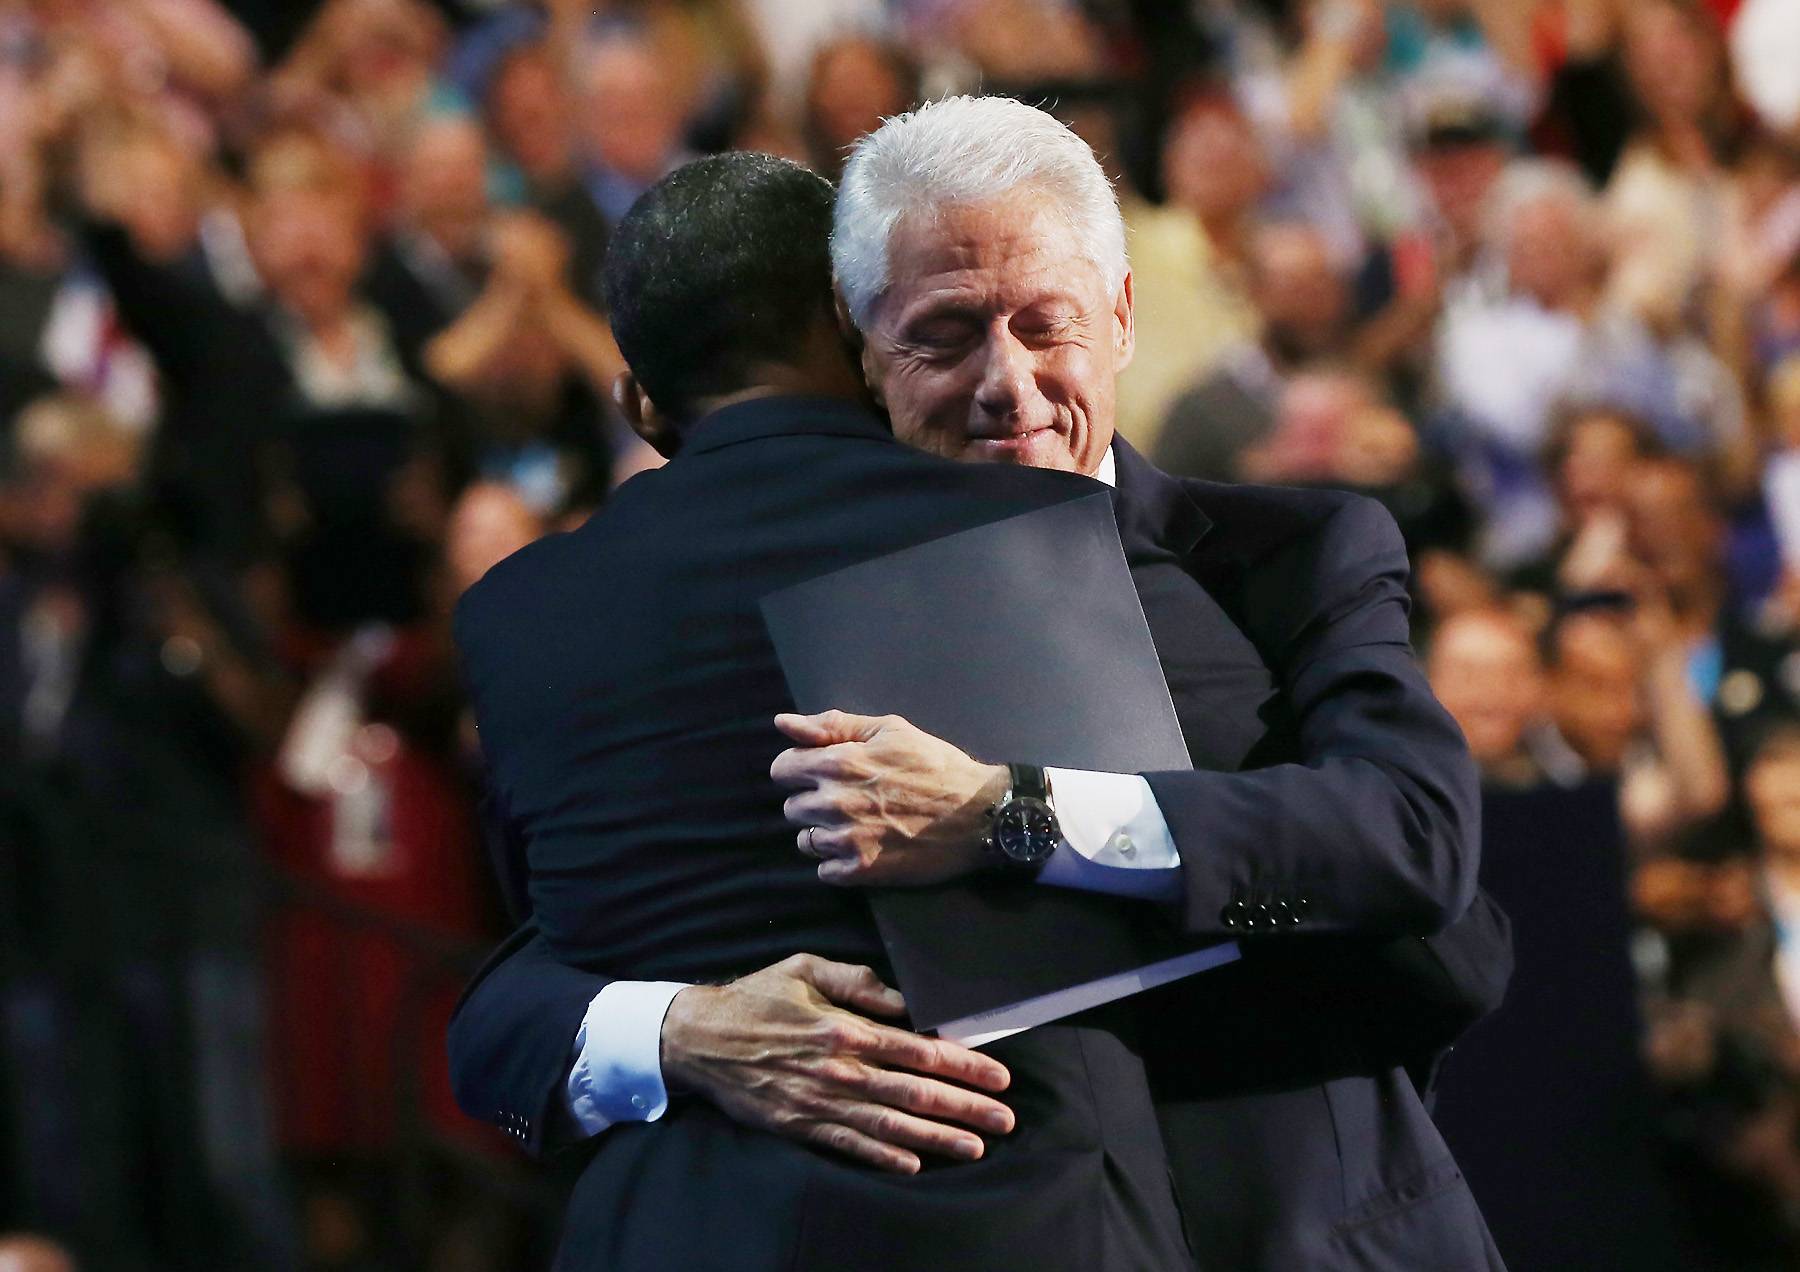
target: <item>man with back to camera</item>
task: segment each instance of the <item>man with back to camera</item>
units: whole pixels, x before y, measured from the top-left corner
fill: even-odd
[[[1198,934],[1263,936],[1239,973],[1214,973],[1170,999],[1193,1027],[1184,1037],[1152,1039],[1151,1078],[1193,1244],[1203,1263],[1230,1266],[1490,1266],[1484,1229],[1397,1062],[1420,1042],[1405,1027],[1426,1003],[1390,992],[1373,937],[1438,927],[1461,912],[1472,868],[1466,755],[1406,658],[1401,551],[1386,517],[1352,497],[1175,484],[1110,442],[1110,380],[1130,350],[1129,284],[1121,250],[1086,252],[1074,225],[1053,210],[1085,203],[1087,227],[1118,215],[1090,153],[1045,115],[1007,102],[949,102],[888,125],[853,160],[839,209],[838,273],[867,342],[864,362],[903,439],[953,453],[1000,451],[1030,463],[1118,474],[1122,532],[1197,763],[1231,772],[1116,778],[1052,774],[1069,839],[1042,879],[1186,897],[1185,918]],[[916,1168],[917,1152],[950,1152],[928,1077],[897,1091],[892,1072],[857,1063],[857,1048],[803,1041],[778,1018],[850,1028],[795,976],[774,968],[725,987],[677,989],[598,980],[552,964],[554,935],[501,962],[466,1002],[452,1043],[465,1104],[540,1111],[569,1070],[569,1037],[588,1012],[573,1081],[576,1122],[589,1129],[659,1111],[663,1073],[750,1125],[830,1138],[885,1165]],[[923,873],[965,868],[973,826],[999,775],[894,722],[784,720],[806,742],[861,732],[851,747],[935,853]],[[801,789],[802,840],[842,882],[918,879],[922,868],[798,752],[783,758],[783,777]],[[1023,174],[1037,203],[1020,207],[1018,182],[969,191],[919,189],[930,152],[962,146],[935,174],[979,178],[983,139],[1039,162]],[[886,183],[889,201],[953,209],[933,218],[891,217],[865,256],[881,279],[858,290],[856,197]],[[1214,842],[1215,871],[1175,865],[1177,845]],[[1077,842],[1105,822],[1135,830],[1139,870],[1108,833]],[[1337,999],[1364,998],[1382,1028],[1362,1028]],[[908,792],[902,774],[929,759],[940,780]],[[883,1075],[880,1094],[839,1079],[854,1071]],[[1296,939],[1311,928],[1366,936],[1319,943]],[[760,1045],[733,1052],[731,1035],[755,1025]],[[876,1130],[872,1137],[831,1120],[840,1113]]]

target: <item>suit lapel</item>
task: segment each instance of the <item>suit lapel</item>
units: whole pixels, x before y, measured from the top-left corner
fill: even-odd
[[[1121,437],[1112,442],[1116,463],[1118,516],[1120,532],[1129,557],[1147,548],[1156,548],[1180,558],[1188,556],[1212,527],[1211,518],[1200,508],[1181,481],[1155,468]]]

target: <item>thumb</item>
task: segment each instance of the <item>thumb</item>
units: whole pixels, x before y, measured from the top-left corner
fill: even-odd
[[[785,713],[776,715],[774,723],[783,734],[804,746],[817,747],[849,742],[866,742],[872,739],[882,726],[882,718],[857,715],[835,710],[813,715]]]
[[[819,992],[836,1005],[867,1014],[898,1016],[905,1012],[905,1003],[900,993],[884,984],[873,970],[865,966],[847,964],[823,959],[810,960],[807,976]]]

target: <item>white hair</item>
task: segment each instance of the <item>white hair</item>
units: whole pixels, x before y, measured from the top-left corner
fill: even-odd
[[[1029,191],[1065,217],[1105,282],[1109,299],[1116,294],[1128,271],[1125,231],[1115,192],[1091,149],[1071,129],[1044,111],[1009,98],[956,96],[933,102],[888,120],[856,145],[845,167],[835,208],[831,255],[835,277],[854,322],[862,329],[890,281],[889,246],[895,225],[906,211],[996,200],[1018,191]]]
[[[1530,158],[1515,160],[1501,173],[1487,196],[1482,212],[1482,232],[1485,243],[1493,247],[1504,247],[1515,218],[1526,208],[1544,202],[1559,202],[1571,209],[1582,232],[1591,237],[1598,232],[1599,202],[1590,183],[1573,164],[1555,159]]]

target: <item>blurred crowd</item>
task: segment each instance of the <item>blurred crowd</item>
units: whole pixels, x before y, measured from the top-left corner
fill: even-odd
[[[507,1269],[543,1262],[555,1189],[449,1106],[441,1033],[459,984],[504,923],[478,833],[479,769],[446,635],[450,605],[492,563],[543,533],[577,524],[653,457],[615,418],[608,391],[619,366],[597,280],[609,231],[639,192],[689,157],[728,148],[772,150],[836,175],[847,146],[884,116],[948,91],[1008,92],[1055,110],[1093,144],[1117,182],[1132,237],[1138,354],[1120,384],[1120,431],[1168,470],[1201,478],[1348,486],[1385,502],[1413,553],[1416,641],[1488,780],[1484,880],[1516,921],[1521,963],[1511,1002],[1444,1062],[1440,1118],[1513,1267],[1800,1267],[1800,0],[0,0],[0,1154],[0,1268]]]

